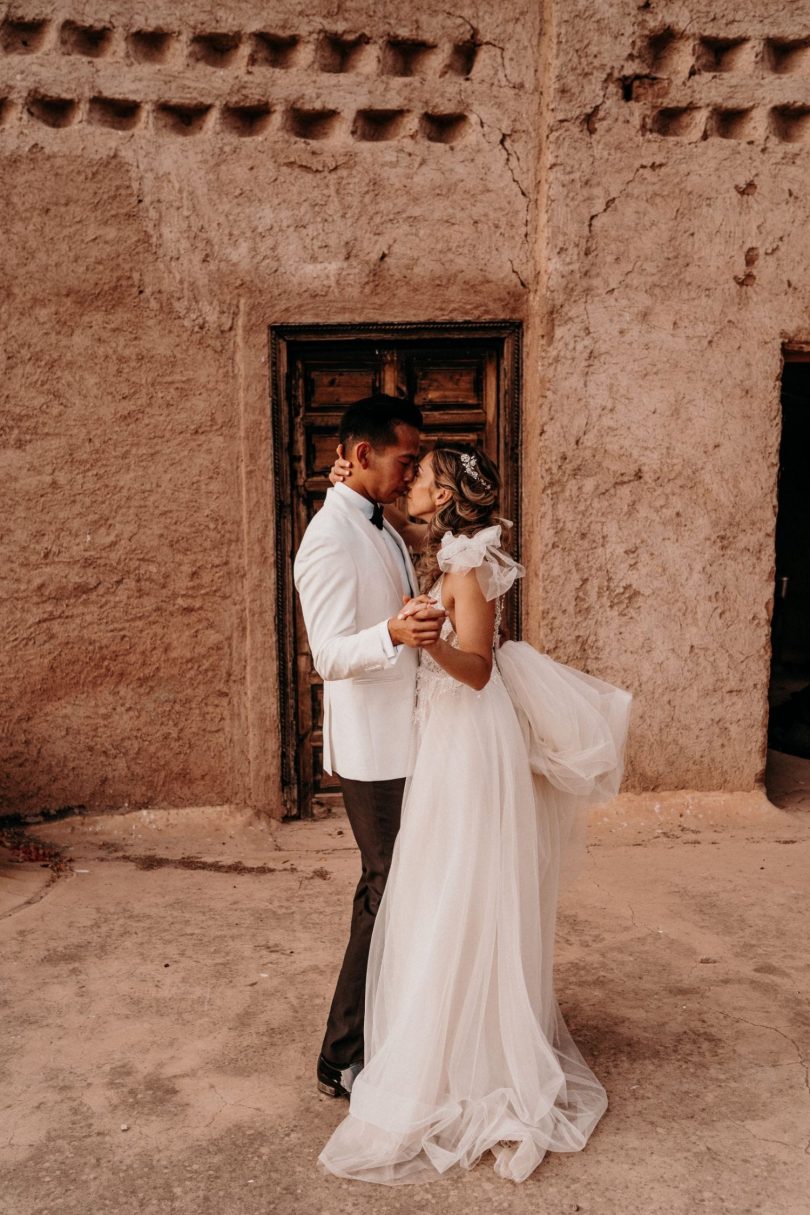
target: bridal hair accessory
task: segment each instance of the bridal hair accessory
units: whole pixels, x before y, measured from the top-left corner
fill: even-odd
[[[470,478],[479,482],[484,486],[490,488],[489,484],[479,472],[477,460],[475,454],[464,453],[460,453],[460,459],[464,468],[465,472]]]

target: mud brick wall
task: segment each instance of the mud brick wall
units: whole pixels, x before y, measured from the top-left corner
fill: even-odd
[[[0,23],[0,153],[4,248],[3,573],[4,806],[247,803],[277,813],[279,783],[273,570],[272,459],[268,413],[268,326],[279,323],[515,319],[525,324],[523,428],[527,635],[555,656],[632,688],[636,698],[628,788],[752,789],[764,764],[782,345],[809,348],[810,7],[660,1],[475,2],[451,13],[437,3],[300,5],[63,2],[9,7]]]
[[[272,461],[268,400],[268,326],[285,322],[526,318],[533,267],[533,195],[540,13],[532,3],[471,4],[456,16],[440,4],[105,3],[64,0],[0,9],[0,183],[4,261],[2,304],[3,679],[2,804],[5,808],[246,802],[274,814],[279,808]]]
[[[536,462],[540,474],[529,488],[540,582],[534,602],[534,628],[560,657],[576,662],[586,652],[593,669],[632,686],[637,695],[631,769],[644,787],[751,789],[764,769],[780,410],[779,385],[783,344],[810,344],[810,200],[810,5],[801,2],[765,12],[756,4],[573,3],[557,7],[545,50],[546,110],[541,202],[538,307],[543,315],[540,410],[528,423],[526,457]]]

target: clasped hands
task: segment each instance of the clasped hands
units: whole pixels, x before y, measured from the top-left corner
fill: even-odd
[[[396,644],[403,644],[412,648],[429,648],[438,641],[443,623],[447,614],[443,608],[437,605],[437,600],[427,595],[420,595],[413,598],[403,595],[403,607],[397,616],[388,620],[388,628],[392,641]]]

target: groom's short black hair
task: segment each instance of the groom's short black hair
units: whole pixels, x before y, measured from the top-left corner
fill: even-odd
[[[375,394],[355,402],[345,410],[340,420],[339,433],[340,442],[347,450],[350,443],[365,440],[376,448],[382,448],[396,444],[396,425],[404,424],[419,430],[423,430],[423,419],[421,411],[411,400],[384,394]]]

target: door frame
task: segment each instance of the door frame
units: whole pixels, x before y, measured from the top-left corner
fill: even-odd
[[[288,354],[290,344],[333,342],[378,339],[382,342],[405,340],[499,339],[502,343],[498,392],[499,463],[502,482],[501,509],[514,522],[513,556],[520,558],[521,528],[521,445],[522,323],[514,320],[486,321],[307,324],[282,324],[269,327],[270,391],[276,544],[275,549],[275,593],[277,638],[280,765],[284,818],[309,817],[308,807],[301,808],[298,785],[297,672],[294,630],[295,610],[292,570],[294,555],[292,481],[290,459],[292,431],[290,377]],[[519,636],[522,617],[522,579],[515,586],[514,633]]]

